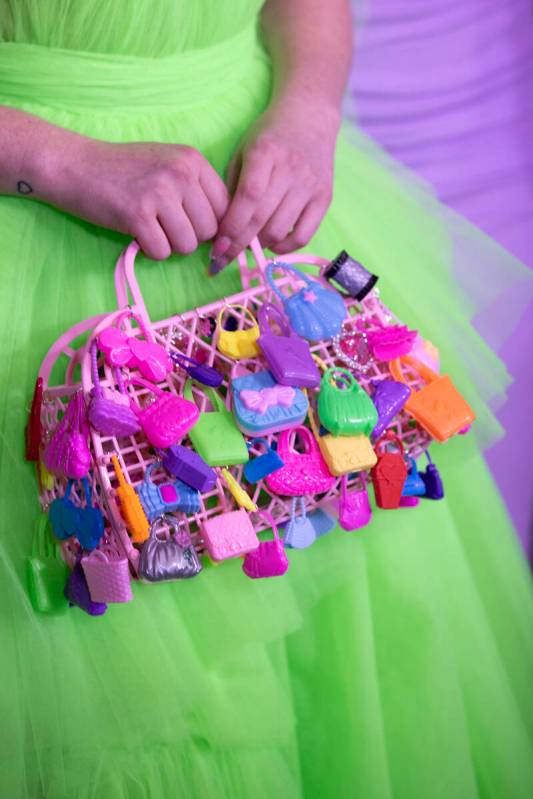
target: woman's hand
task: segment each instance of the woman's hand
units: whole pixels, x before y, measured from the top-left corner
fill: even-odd
[[[331,201],[335,144],[339,126],[339,113],[334,107],[316,105],[311,97],[293,97],[288,101],[273,103],[248,132],[228,170],[228,186],[234,195],[220,225],[212,250],[211,274],[216,274],[258,235],[263,246],[279,254],[286,253],[305,245],[317,229]]]
[[[213,238],[228,206],[228,193],[223,181],[203,156],[191,147],[179,145],[155,143],[133,143],[117,144],[88,139],[76,150],[76,158],[70,158],[61,164],[62,177],[47,200],[67,211],[92,223],[126,233],[137,239],[144,253],[150,258],[159,260],[167,258],[171,253],[192,253],[199,244]]]

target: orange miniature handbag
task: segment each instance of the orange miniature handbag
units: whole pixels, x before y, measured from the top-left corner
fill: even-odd
[[[444,442],[471,424],[476,418],[473,410],[457,389],[448,375],[439,375],[414,357],[407,355],[390,362],[389,366],[394,379],[407,383],[401,368],[403,364],[418,372],[421,377],[428,382],[418,391],[413,391],[405,403],[404,409],[415,418],[418,423],[435,439],[440,442]]]
[[[145,541],[149,538],[150,530],[150,526],[138,496],[133,487],[127,482],[119,464],[117,457],[114,454],[111,459],[113,464],[116,476],[119,482],[116,492],[117,499],[119,500],[121,513],[132,538],[135,543],[141,543]]]

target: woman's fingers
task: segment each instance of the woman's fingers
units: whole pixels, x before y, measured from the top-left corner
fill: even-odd
[[[197,233],[189,217],[181,205],[176,202],[174,205],[169,203],[159,208],[157,215],[158,220],[167,237],[172,252],[183,254],[188,254],[194,252],[198,245],[199,241]]]
[[[309,201],[309,193],[302,187],[297,186],[287,193],[261,230],[259,236],[262,245],[267,248],[272,249],[280,242],[286,239],[290,233],[295,227],[304,209]]]
[[[144,254],[149,258],[155,260],[164,260],[169,257],[172,251],[172,247],[162,227],[155,214],[145,219],[141,219],[132,227],[128,231],[138,242]]]
[[[330,196],[323,196],[312,200],[305,206],[295,223],[287,232],[285,236],[277,239],[271,236],[268,244],[265,244],[261,234],[261,243],[277,254],[286,254],[305,246],[312,238],[319,226],[330,204]]]

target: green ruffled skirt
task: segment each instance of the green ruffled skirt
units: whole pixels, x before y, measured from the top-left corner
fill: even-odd
[[[446,499],[391,513],[377,511],[369,528],[354,534],[336,530],[306,551],[292,551],[290,570],[284,578],[257,582],[244,579],[238,563],[228,562],[190,582],[135,588],[135,601],[94,620],[75,608],[56,618],[34,614],[25,588],[25,564],[38,511],[34,468],[23,459],[23,428],[38,366],[51,342],[79,319],[114,309],[113,264],[126,239],[71,217],[44,204],[16,197],[0,197],[1,348],[0,549],[0,795],[9,799],[103,799],[327,797],[529,799],[533,794],[533,629],[530,579],[507,515],[479,450],[502,434],[490,408],[504,397],[508,377],[502,364],[471,324],[474,317],[501,338],[510,332],[498,298],[503,290],[531,293],[525,269],[483,235],[441,208],[425,188],[397,170],[361,133],[346,130],[339,142],[333,205],[308,250],[332,258],[343,247],[381,277],[382,297],[404,321],[440,346],[442,364],[476,409],[478,420],[471,433],[432,450],[445,481]],[[106,140],[180,142],[198,147],[222,173],[245,130],[269,102],[270,64],[251,28],[211,48],[158,59],[69,51],[24,44],[0,44],[0,102],[33,112],[67,128]],[[239,290],[236,267],[207,280],[208,247],[203,245],[194,255],[157,264],[140,259],[138,273],[150,314],[156,320]]]

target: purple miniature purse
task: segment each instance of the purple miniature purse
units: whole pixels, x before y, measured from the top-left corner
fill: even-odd
[[[260,511],[260,515],[270,523],[274,536],[274,540],[262,541],[257,548],[246,554],[244,560],[242,567],[243,572],[249,577],[253,579],[265,578],[279,576],[285,574],[289,567],[289,562],[282,541],[280,540],[277,526],[271,514],[265,511]]]
[[[363,484],[363,489],[348,493],[347,486],[347,478],[344,474],[341,481],[341,494],[339,502],[339,523],[342,528],[347,531],[352,531],[366,526],[370,521],[372,516],[372,512],[366,486],[366,479],[361,472],[361,477]]]
[[[170,447],[166,452],[159,453],[162,458],[162,463],[165,469],[172,475],[201,493],[205,493],[209,491],[214,487],[217,477],[215,471],[193,450],[181,445],[175,444]]]
[[[86,409],[82,391],[77,391],[71,398],[63,417],[56,428],[44,451],[44,464],[47,470],[56,475],[74,479],[78,479],[87,475],[90,467],[91,457],[88,445],[89,430],[86,415]]]
[[[97,346],[94,342],[91,348],[91,368],[94,388],[88,411],[88,419],[93,428],[103,435],[119,437],[134,435],[139,432],[141,428],[136,416],[130,406],[120,371],[117,367],[115,373],[120,392],[119,396],[115,391],[104,393],[100,383],[97,360]]]
[[[394,417],[401,411],[405,404],[411,393],[411,389],[406,384],[393,380],[384,380],[380,381],[372,381],[372,385],[374,389],[372,400],[378,412],[378,420],[372,432],[372,438],[379,438],[386,429]]]
[[[286,317],[277,307],[270,303],[262,303],[258,313],[258,318],[261,334],[257,341],[272,373],[277,383],[287,386],[306,387],[317,387],[320,383],[320,373],[311,353],[308,343],[297,335],[290,326]],[[272,329],[271,321],[279,327],[281,335],[275,334]]]
[[[64,591],[65,597],[71,606],[78,606],[89,615],[94,616],[99,616],[105,613],[108,605],[104,602],[97,602],[92,600],[87,582],[82,565],[79,558],[78,558],[67,580]]]

